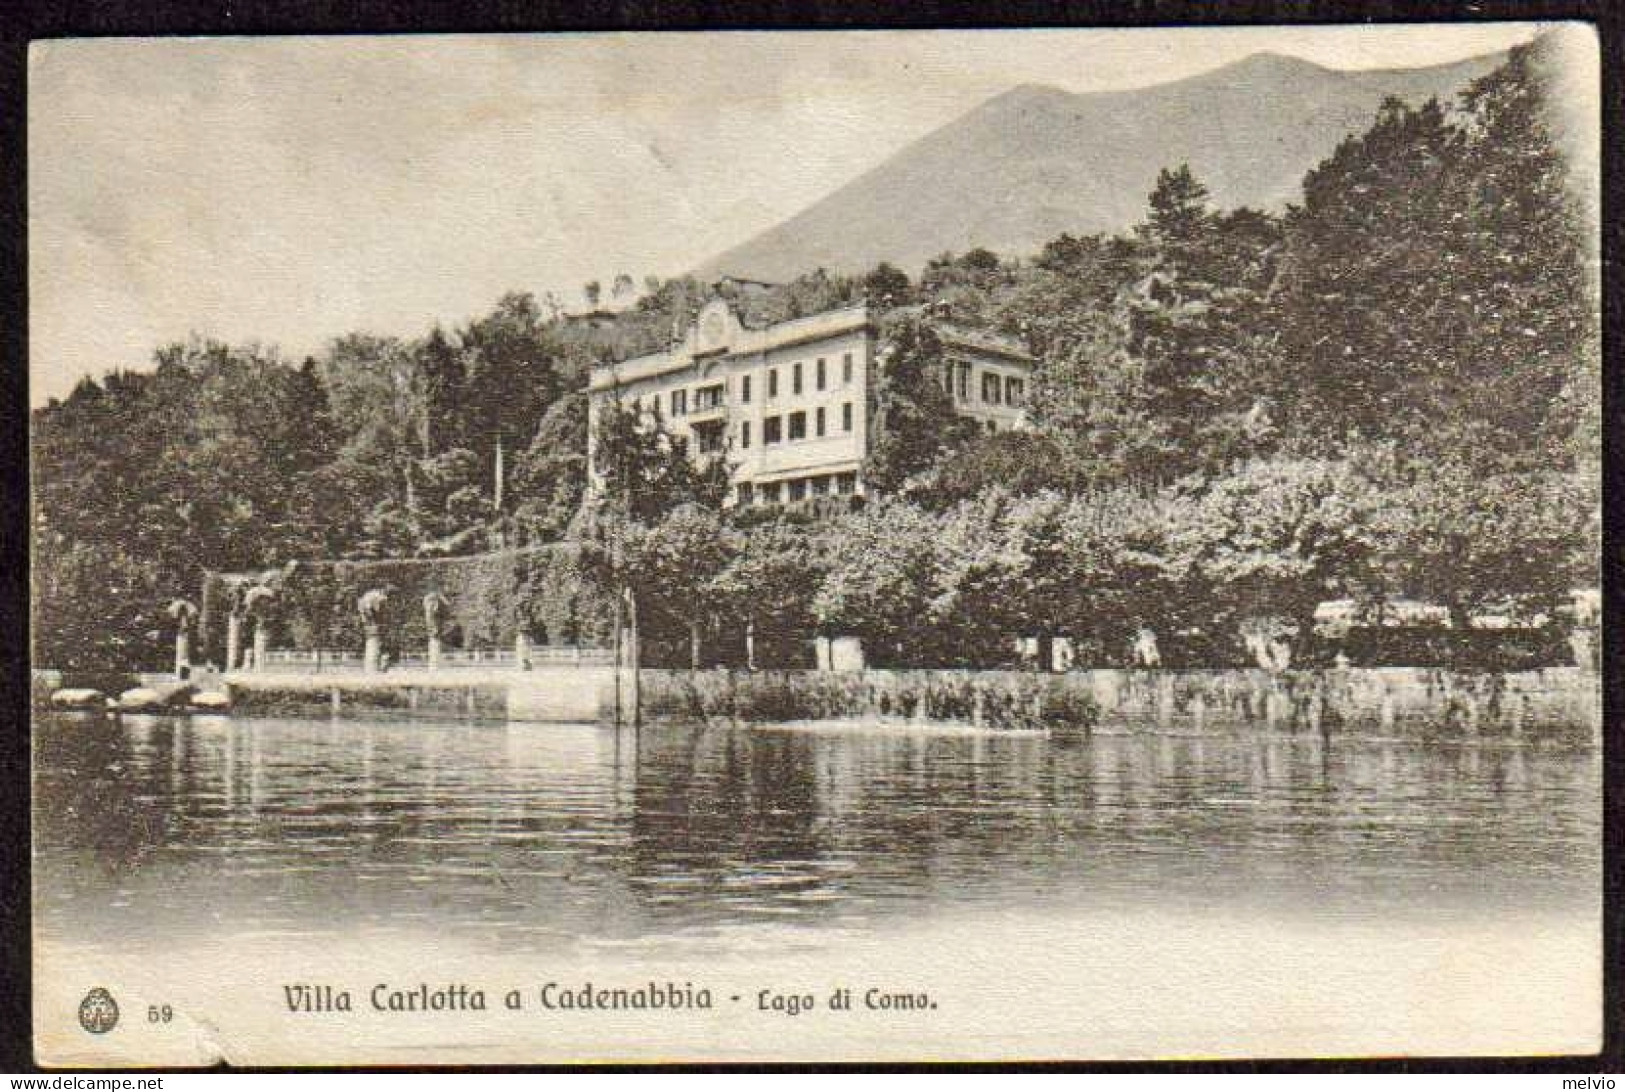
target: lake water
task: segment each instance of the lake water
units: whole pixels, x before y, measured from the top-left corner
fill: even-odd
[[[431,938],[439,950],[496,953],[511,961],[685,959],[694,964],[758,953],[842,954],[859,939],[885,936],[929,965],[943,943],[998,953],[999,937],[1026,937],[1041,954],[1046,929],[1087,921],[1093,943],[1159,921],[1206,952],[1237,929],[1365,938],[1380,955],[1384,937],[1463,936],[1490,923],[1514,936],[1529,922],[1585,952],[1595,938],[1600,881],[1600,755],[1591,747],[1292,738],[1103,736],[1067,743],[1036,736],[936,735],[891,729],[806,731],[653,725],[638,735],[597,726],[255,718],[43,718],[36,722],[36,937],[45,953],[152,963],[209,945],[306,952],[366,944],[404,952]],[[1594,968],[1580,968],[1573,988],[1583,993]]]

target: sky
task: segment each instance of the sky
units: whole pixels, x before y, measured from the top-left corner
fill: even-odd
[[[1183,78],[1267,49],[1335,68],[1414,67],[1493,52],[1535,36],[1535,23],[1361,27],[717,33],[334,38],[108,39],[35,43],[29,57],[30,403],[65,395],[82,375],[150,366],[153,350],[192,335],[275,346],[295,359],[352,330],[412,337],[480,315],[509,289],[556,293],[567,310],[582,307],[581,286],[590,279],[676,275],[790,216],[940,125],[1018,83],[1045,83],[1075,92],[1132,88]]]

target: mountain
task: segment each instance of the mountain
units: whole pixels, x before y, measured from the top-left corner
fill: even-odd
[[[820,267],[854,273],[888,259],[912,274],[935,254],[983,246],[1005,255],[1029,255],[1058,234],[1121,230],[1141,219],[1158,170],[1187,161],[1221,208],[1242,206],[1277,208],[1299,196],[1303,175],[1332,152],[1343,137],[1369,127],[1382,100],[1391,94],[1416,105],[1433,95],[1445,100],[1505,59],[1500,53],[1422,69],[1349,71],[1328,69],[1298,58],[1260,53],[1215,70],[1171,83],[1130,90],[1075,94],[1047,86],[1024,85],[1000,94],[919,140],[785,222],[715,257],[696,272],[708,278],[726,274],[777,281]]]

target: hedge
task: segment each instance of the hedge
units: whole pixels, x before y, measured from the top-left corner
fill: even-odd
[[[430,592],[437,591],[448,601],[441,620],[442,638],[447,650],[510,648],[521,631],[537,641],[555,644],[597,646],[608,642],[610,606],[581,572],[580,549],[570,544],[553,544],[456,558],[298,561],[283,571],[270,615],[272,647],[360,651],[365,636],[356,601],[369,589],[382,588],[389,594],[381,625],[384,647],[398,653],[424,650],[428,638],[423,601]],[[223,663],[229,584],[240,577],[210,572],[204,583],[198,656]],[[251,639],[245,626],[244,645]]]

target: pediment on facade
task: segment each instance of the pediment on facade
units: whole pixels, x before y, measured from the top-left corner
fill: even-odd
[[[725,352],[735,339],[740,328],[739,320],[725,299],[714,299],[701,308],[690,334],[690,343],[695,354],[705,354]]]

